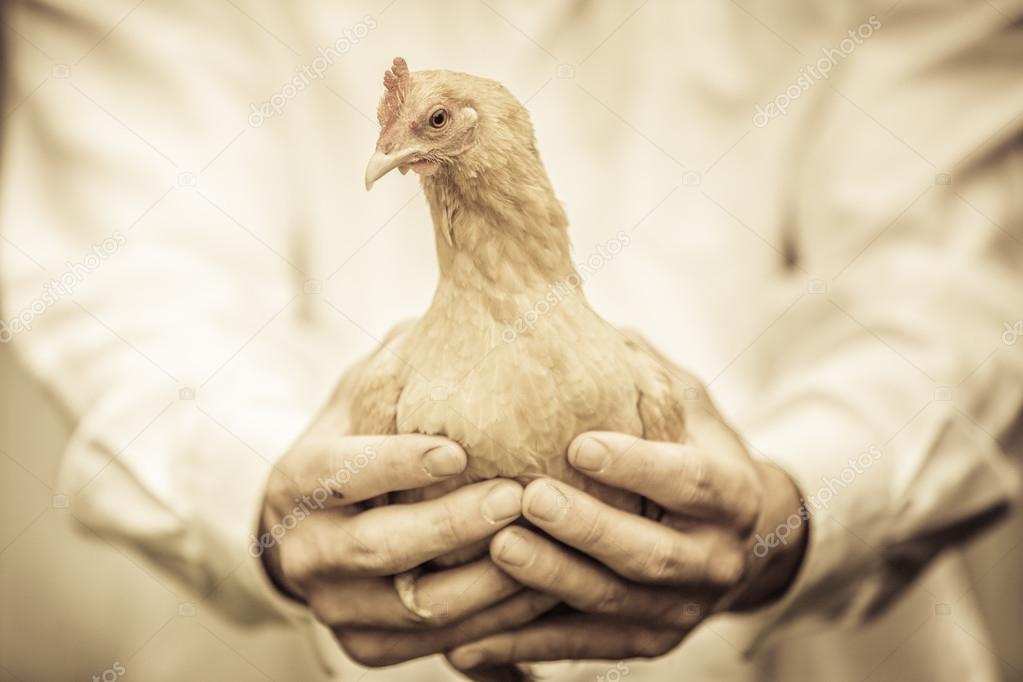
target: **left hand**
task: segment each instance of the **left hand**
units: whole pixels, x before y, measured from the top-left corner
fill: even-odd
[[[635,492],[659,504],[665,511],[657,521],[618,510],[562,482],[542,478],[528,485],[523,496],[524,517],[560,544],[524,528],[506,527],[491,542],[491,556],[499,567],[527,587],[556,596],[579,612],[543,618],[516,630],[493,635],[450,651],[449,662],[463,670],[509,663],[571,659],[614,659],[661,656],[675,647],[693,627],[716,611],[756,608],[779,596],[791,582],[802,560],[808,525],[797,488],[786,473],[769,463],[752,459],[739,438],[712,409],[697,409],[686,418],[690,437],[686,444],[647,441],[620,433],[595,432],[579,435],[569,448],[569,462],[581,472],[605,484]],[[758,538],[780,538],[767,552]]]

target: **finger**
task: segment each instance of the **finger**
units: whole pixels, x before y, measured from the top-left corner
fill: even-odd
[[[344,532],[333,534],[335,541],[328,547],[331,555],[326,562],[340,572],[355,575],[390,575],[404,571],[447,553],[483,540],[521,515],[522,487],[514,481],[499,479],[463,487],[436,499],[415,504],[385,506],[365,511],[350,517],[338,517],[334,520]]]
[[[596,559],[620,575],[632,580],[644,583],[730,587],[740,580],[745,569],[745,553],[738,538],[713,528],[706,528],[684,534],[649,519],[616,509],[561,482],[541,479],[528,484],[523,496],[524,517],[553,537]]]
[[[663,655],[675,647],[681,641],[683,634],[669,630],[640,625],[623,625],[621,621],[582,614],[569,614],[540,619],[535,623],[510,632],[503,632],[457,648],[447,654],[448,661],[458,669],[465,670],[519,663],[564,660],[568,659],[613,660],[640,657],[652,658]]]
[[[423,622],[403,605],[390,578],[350,579],[319,589],[308,598],[309,605],[317,619],[330,627],[345,628],[380,628],[415,629],[434,628],[454,623],[494,605],[522,590],[523,586],[507,574],[497,568],[490,559],[485,558],[453,569],[421,575],[416,584],[417,600],[434,614],[428,623]]]
[[[644,440],[624,434],[611,432],[590,432],[581,435],[572,442],[568,451],[569,462],[579,471],[605,484],[635,492],[656,502],[667,510],[717,522],[727,523],[743,528],[753,527],[760,509],[755,471],[748,462],[726,457],[713,457],[699,448],[679,444]]]
[[[282,509],[295,501],[308,508],[334,507],[355,504],[390,492],[425,487],[463,472],[466,465],[465,453],[458,444],[441,437],[411,434],[391,436],[353,436],[320,438],[288,455],[272,474],[278,481],[273,488],[280,491]]]
[[[491,554],[496,564],[518,582],[538,591],[555,595],[573,608],[587,613],[635,618],[687,631],[700,622],[707,614],[708,599],[699,600],[674,589],[651,587],[630,582],[575,552],[524,529],[506,528],[497,534],[491,544]]]
[[[505,630],[516,628],[532,621],[558,604],[558,598],[530,591],[524,591],[489,609],[473,616],[458,624],[439,629],[405,633],[371,629],[334,631],[344,651],[359,664],[375,667],[390,665],[451,649],[465,643]]]
[[[304,457],[294,478],[303,497],[319,507],[352,505],[389,492],[425,487],[463,472],[466,465],[466,455],[458,444],[441,437],[412,434],[389,436],[353,436],[338,439],[322,451]]]

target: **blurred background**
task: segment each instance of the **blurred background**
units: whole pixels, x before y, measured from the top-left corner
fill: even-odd
[[[671,237],[669,244],[638,237],[627,258],[607,264],[587,286],[596,307],[614,321],[638,328],[704,378],[712,378],[727,412],[741,424],[753,397],[743,376],[796,338],[768,324],[789,309],[793,291],[809,300],[838,270],[812,267],[778,284],[772,277],[796,249],[787,201],[806,180],[836,179],[823,189],[834,216],[866,227],[821,238],[814,247],[823,260],[846,241],[867,245],[923,191],[935,194],[974,165],[954,168],[960,155],[1019,135],[1021,110],[999,77],[1023,65],[1007,45],[1023,43],[1018,2],[600,2],[522,3],[493,0],[274,3],[269,0],[112,0],[98,2],[3,2],[3,256],[5,321],[38,293],[39,268],[56,274],[116,229],[129,234],[127,247],[73,293],[91,311],[80,338],[61,330],[74,306],[60,301],[17,344],[0,343],[0,680],[313,680],[325,676],[306,634],[280,625],[243,628],[174,576],[173,565],[134,546],[132,523],[97,533],[118,483],[99,461],[80,454],[75,474],[61,473],[62,453],[75,438],[83,448],[109,420],[121,421],[115,450],[141,459],[209,431],[223,452],[251,449],[263,458],[276,456],[293,428],[268,441],[235,405],[240,376],[282,354],[306,352],[275,341],[293,317],[324,331],[314,343],[339,372],[395,323],[425,309],[436,276],[428,213],[413,179],[388,178],[366,196],[361,175],[376,139],[375,109],[384,68],[400,53],[413,68],[451,68],[496,78],[528,105],[553,185],[569,212],[576,252],[584,257],[624,226]],[[800,647],[822,654],[802,667],[802,679],[843,679],[842,670],[868,671],[864,681],[933,679],[921,665],[959,666],[931,648],[937,640],[990,661],[990,670],[957,679],[1023,679],[1023,520],[1017,507],[1005,521],[964,549],[935,560],[915,585],[874,624],[851,632],[802,633],[794,646],[764,652],[748,679],[773,679],[764,669],[799,670]],[[990,102],[991,117],[939,116],[948,100],[924,97],[892,107],[888,98],[909,76],[925,78],[961,47],[971,67],[962,80],[1002,93],[996,98],[962,85],[961,97]],[[836,82],[802,71],[874,16],[877,36],[832,61],[849,72],[842,98],[827,88]],[[199,335],[186,354],[159,344],[161,313],[180,326],[225,317],[235,326],[225,335]],[[231,288],[198,267],[175,281],[179,241],[248,272]],[[684,258],[697,285],[673,302],[689,316],[677,320],[647,294]],[[319,367],[295,367],[311,387],[293,398],[286,386],[263,402],[296,402],[299,423],[332,383]],[[130,424],[101,401],[104,381],[146,388]],[[975,346],[974,367],[990,352],[1011,354],[996,323]],[[317,48],[345,45],[322,72],[308,76]],[[950,150],[929,143],[935,117],[960,146]],[[752,296],[762,310],[725,321],[724,314]],[[1002,185],[1015,187],[1017,220],[1023,167],[1017,160]],[[347,679],[402,679],[400,672],[353,670]],[[54,224],[83,224],[78,240],[54,237]],[[728,650],[721,638],[703,631],[697,647]],[[1002,41],[972,53],[967,42],[996,33]],[[107,361],[99,336],[133,359]],[[926,404],[947,399],[929,382],[919,392]],[[722,329],[715,338],[691,334],[692,324]],[[938,383],[955,387],[971,378],[962,372]],[[158,425],[137,443],[132,436],[152,420]],[[758,250],[754,259],[727,258],[744,250]],[[969,197],[986,211],[989,194]]]

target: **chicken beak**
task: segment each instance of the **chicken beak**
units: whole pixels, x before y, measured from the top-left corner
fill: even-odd
[[[370,159],[365,172],[365,185],[367,191],[371,190],[374,182],[395,168],[410,162],[421,153],[415,149],[398,150],[389,154],[378,149]]]

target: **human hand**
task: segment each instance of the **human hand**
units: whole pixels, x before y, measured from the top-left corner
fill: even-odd
[[[687,415],[688,443],[680,444],[648,441],[618,433],[598,432],[579,435],[569,448],[569,462],[579,471],[603,483],[640,494],[664,508],[660,519],[654,520],[621,511],[563,483],[544,479],[529,483],[523,497],[524,517],[550,537],[517,527],[501,530],[491,542],[491,556],[499,567],[527,587],[558,597],[579,612],[542,618],[514,631],[500,633],[455,649],[447,655],[454,666],[463,670],[520,662],[571,659],[613,659],[660,656],[677,646],[689,631],[715,611],[751,609],[770,601],[787,588],[801,563],[807,530],[798,490],[788,475],[773,465],[752,459],[737,436],[712,409],[696,409]],[[772,535],[782,525],[790,532],[786,541],[765,554],[754,550],[754,537]]]
[[[368,507],[370,501],[389,492],[426,486],[460,473],[467,463],[461,447],[443,438],[417,435],[349,437],[340,434],[340,424],[322,416],[278,463],[268,481],[258,543],[267,572],[282,591],[309,606],[316,618],[332,629],[344,651],[355,661],[370,666],[387,665],[438,652],[528,622],[557,603],[558,599],[527,590],[484,558],[457,568],[423,575],[417,583],[417,599],[434,613],[427,623],[402,604],[390,576],[484,539],[520,516],[522,487],[511,480],[494,480],[466,486],[439,498],[417,504]]]

